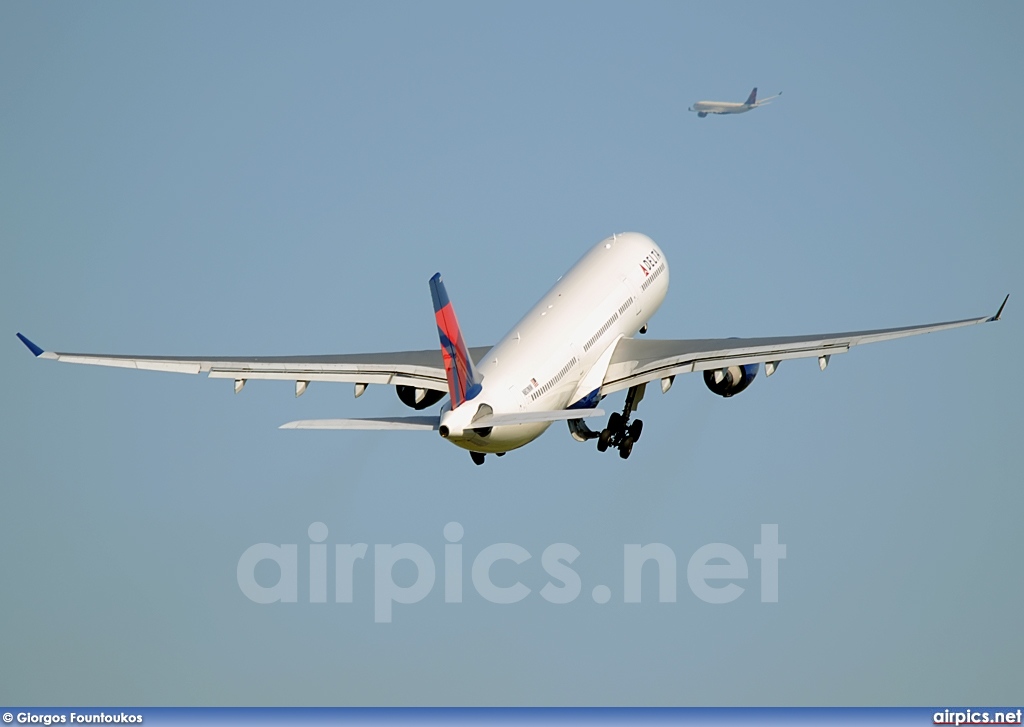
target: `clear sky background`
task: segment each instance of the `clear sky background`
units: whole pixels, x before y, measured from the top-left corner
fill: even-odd
[[[0,4],[0,276],[0,461],[0,702],[66,704],[1019,704],[1024,677],[1022,419],[1024,170],[1021,3],[96,3]],[[383,386],[354,401],[350,385],[314,385],[297,401],[288,383],[254,382],[234,397],[230,381],[36,362],[13,336],[18,329],[53,350],[159,354],[292,354],[426,349],[438,345],[426,280],[440,269],[471,345],[493,343],[591,244],[624,229],[652,235],[669,258],[673,286],[648,335],[665,338],[796,334],[923,323],[994,313],[1005,292],[1012,294],[1002,323],[854,349],[820,373],[814,361],[789,362],[733,400],[715,398],[694,375],[643,401],[644,436],[627,462],[573,441],[562,424],[525,449],[475,468],[466,453],[426,433],[278,432],[277,425],[298,418],[410,414]],[[357,568],[354,604],[309,604],[302,556],[298,604],[257,605],[241,594],[234,572],[241,552],[257,542],[308,544],[307,526],[326,523],[329,543],[420,543],[442,564],[444,524],[461,522],[466,561],[490,543],[518,542],[535,556],[523,566],[498,565],[494,580],[534,589],[519,605],[491,605],[467,587],[463,605],[444,604],[441,582],[421,604],[396,607],[393,624],[374,624],[372,560]],[[699,546],[727,542],[746,555],[751,576],[735,603],[709,606],[688,590],[685,564]],[[653,570],[645,573],[643,604],[623,604],[622,545],[667,543],[678,556],[678,602],[659,604]],[[544,602],[540,552],[555,541],[575,545],[584,593],[568,606]],[[761,604],[753,548],[763,523],[777,523],[789,556],[781,565],[779,604]],[[685,109],[698,99],[743,101],[753,85],[782,99],[745,116],[698,118]],[[600,583],[613,593],[603,606],[589,596]]]

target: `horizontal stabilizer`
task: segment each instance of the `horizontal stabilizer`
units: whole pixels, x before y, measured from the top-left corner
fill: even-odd
[[[495,414],[482,416],[473,420],[472,427],[476,428],[548,422],[603,416],[605,412],[600,409],[566,409],[562,410],[533,411],[503,414]]]
[[[423,430],[428,431],[437,429],[439,424],[439,416],[409,416],[407,417],[390,417],[368,418],[337,419],[301,420],[291,422],[281,425],[279,429],[357,430]]]

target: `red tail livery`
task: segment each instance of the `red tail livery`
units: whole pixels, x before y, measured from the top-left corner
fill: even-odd
[[[430,280],[431,292],[451,401],[451,408],[455,409],[467,400],[474,398],[481,390],[479,379],[463,338],[455,313],[448,296],[440,274],[436,273]]]

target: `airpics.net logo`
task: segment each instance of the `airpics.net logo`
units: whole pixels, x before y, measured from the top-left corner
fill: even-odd
[[[430,595],[438,580],[438,565],[428,549],[415,543],[376,544],[372,548],[374,622],[391,623],[395,605],[416,605]],[[237,564],[237,582],[243,594],[257,604],[299,602],[299,544],[258,543],[244,550]],[[316,521],[308,527],[309,603],[327,603],[332,580],[334,604],[353,603],[355,596],[355,572],[371,551],[367,543],[334,544],[333,580],[328,575],[328,526]],[[727,543],[711,543],[698,548],[686,562],[686,581],[694,596],[709,604],[727,604],[741,597],[748,588],[741,584],[751,579],[748,561],[742,551]],[[644,573],[657,575],[659,603],[674,603],[677,599],[677,559],[673,550],[663,543],[625,544],[622,551],[622,602],[641,603]],[[509,605],[525,601],[534,591],[513,576],[511,585],[497,585],[492,578],[492,568],[503,560],[523,568],[534,556],[521,545],[506,542],[488,545],[473,556],[469,571],[471,586],[480,598],[493,604]],[[582,553],[573,545],[562,542],[549,545],[540,554],[540,565],[549,580],[537,593],[547,603],[562,605],[574,602],[583,593],[583,581],[572,565]],[[776,603],[779,599],[779,565],[786,557],[787,546],[779,543],[777,524],[762,524],[760,542],[753,545],[752,556],[759,564],[761,603]],[[469,559],[461,543],[465,530],[457,521],[443,527],[444,551],[442,560],[444,603],[463,603],[465,564]],[[278,575],[275,584],[260,583],[256,572],[267,562],[276,564]],[[612,589],[605,585],[595,585],[589,594],[595,603],[604,604],[612,600]],[[405,573],[416,572],[410,584],[401,584],[395,577],[396,568]],[[651,560],[656,568],[643,568]],[[262,570],[274,570],[269,564]]]

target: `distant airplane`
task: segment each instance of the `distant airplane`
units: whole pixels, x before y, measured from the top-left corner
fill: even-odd
[[[768,104],[771,100],[780,97],[782,93],[757,101],[757,90],[755,86],[745,103],[706,101],[698,101],[688,110],[692,112],[697,112],[698,117],[703,118],[709,114],[734,114],[743,113],[755,108]]]
[[[470,452],[474,464],[483,464],[486,452],[501,456],[536,439],[555,421],[567,421],[571,436],[579,442],[596,439],[597,450],[617,449],[621,458],[628,458],[643,429],[642,420],[629,420],[643,398],[648,383],[659,380],[662,393],[668,392],[678,374],[702,372],[705,385],[716,395],[730,397],[747,389],[764,363],[766,376],[773,375],[782,360],[814,357],[823,371],[832,355],[845,353],[853,346],[999,320],[1007,300],[994,315],[921,326],[804,336],[678,340],[642,340],[633,337],[647,332],[648,323],[667,295],[670,274],[665,254],[649,237],[638,233],[620,233],[607,238],[588,251],[494,347],[468,348],[440,274],[434,274],[429,283],[441,349],[367,354],[239,357],[179,357],[62,353],[46,351],[18,332],[17,337],[39,358],[74,363],[193,374],[232,380],[237,394],[250,378],[294,381],[296,397],[304,393],[310,382],[354,382],[356,398],[371,384],[394,386],[401,403],[420,411],[448,398],[434,415],[293,421],[280,427],[288,429],[434,430],[444,439]],[[605,414],[597,405],[607,394],[627,390],[623,411],[611,413],[606,426],[595,433],[583,420]]]

